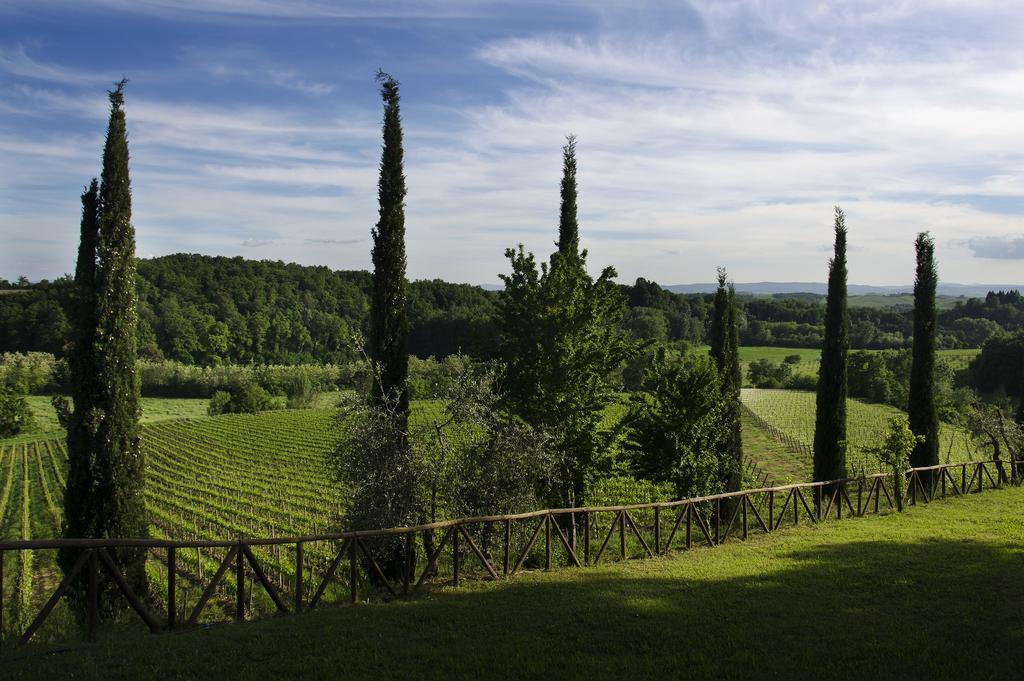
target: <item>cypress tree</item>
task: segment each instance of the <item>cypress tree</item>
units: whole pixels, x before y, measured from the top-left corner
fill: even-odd
[[[728,283],[726,270],[720,267],[717,271],[718,287],[714,301],[712,328],[711,354],[721,379],[722,392],[726,407],[723,411],[722,431],[720,435],[719,454],[721,479],[726,491],[736,491],[742,486],[742,463],[743,459],[740,392],[742,385],[742,376],[738,352],[739,347],[734,286]]]
[[[837,206],[835,210],[834,231],[835,235],[834,254],[830,262],[823,342],[816,396],[816,420],[814,442],[814,480],[819,481],[843,478],[846,474],[845,450],[846,432],[847,364],[849,348],[849,327],[847,305],[847,263],[846,259],[847,231],[843,211]]]
[[[566,144],[563,148],[563,174],[561,182],[561,194],[559,228],[559,238],[556,244],[559,254],[565,257],[578,260],[580,256],[579,251],[579,232],[577,214],[577,186],[576,139],[574,135],[568,135]]]
[[[91,452],[95,449],[95,429],[91,427],[97,389],[93,357],[93,346],[96,330],[96,312],[95,289],[97,245],[99,237],[99,217],[98,213],[99,191],[98,183],[95,177],[81,197],[82,213],[80,228],[80,240],[74,281],[72,315],[72,346],[68,354],[69,382],[72,403],[69,418],[65,423],[68,458],[68,472],[64,498],[64,536],[75,538],[93,536],[96,523],[89,493],[93,476]],[[58,555],[59,564],[66,571],[71,568],[78,556],[75,550],[61,549]]]
[[[135,238],[131,218],[129,159],[123,95],[124,79],[109,94],[111,110],[103,157],[101,181],[97,195],[91,189],[83,199],[82,239],[76,276],[83,299],[73,378],[79,382],[72,391],[83,403],[74,405],[82,427],[74,429],[82,439],[74,444],[66,494],[68,502],[65,535],[104,538],[147,538],[148,526],[143,497],[144,468],[138,432],[139,384],[136,366],[137,296],[135,286]],[[146,594],[145,549],[124,546],[110,553],[132,589],[139,595]],[[100,587],[101,610],[108,615],[126,602],[116,597],[113,582],[107,581]],[[94,268],[90,267],[93,235],[92,214],[98,227]],[[91,268],[93,272],[93,294],[86,290]],[[90,343],[90,318],[96,322]],[[88,300],[94,301],[94,310],[88,310]],[[84,374],[91,371],[92,381]]]
[[[577,217],[576,140],[570,135],[562,149],[563,170],[557,251],[552,253],[549,262],[538,265],[532,253],[508,248],[505,255],[511,260],[512,274],[500,275],[506,286],[499,299],[500,356],[504,363],[505,408],[533,426],[550,431],[565,462],[549,503],[560,506],[578,506],[586,500],[586,479],[600,455],[607,450],[613,434],[601,428],[603,409],[615,399],[615,391],[608,375],[637,349],[621,327],[627,301],[614,281],[615,269],[607,266],[595,280],[586,272],[586,250],[579,250],[579,231]]]
[[[376,366],[372,399],[388,404],[402,420],[407,420],[409,408],[408,375],[408,323],[406,313],[407,292],[404,213],[405,185],[401,123],[399,107],[399,83],[382,71],[376,74],[384,104],[383,141],[378,188],[379,220],[372,232],[373,243],[372,256],[373,266],[370,320],[369,353]]]
[[[914,295],[912,358],[908,404],[909,426],[914,435],[924,437],[915,446],[910,458],[911,467],[936,465],[939,461],[939,421],[935,398],[934,378],[936,358],[936,327],[937,315],[935,302],[938,277],[934,254],[934,241],[927,232],[921,232],[915,241],[916,259],[916,271]],[[927,482],[929,477],[925,474],[923,482]]]

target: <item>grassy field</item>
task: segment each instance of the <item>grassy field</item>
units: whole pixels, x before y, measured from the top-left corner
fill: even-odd
[[[812,461],[804,455],[795,452],[773,438],[768,431],[760,427],[754,418],[745,412],[741,415],[744,455],[748,462],[757,466],[759,472],[768,474],[767,485],[778,485],[799,482],[811,481],[813,472]]]
[[[141,421],[145,423],[163,420],[205,416],[209,400],[202,399],[162,398],[142,397],[141,402]],[[35,419],[36,427],[19,439],[36,439],[42,434],[53,434],[61,431],[55,411],[51,404],[51,396],[34,396],[26,397]],[[10,440],[0,440],[0,445]]]
[[[793,373],[817,376],[821,350],[819,349],[774,347],[764,346],[741,347],[739,352],[742,370],[745,379],[748,364],[753,361],[765,359],[777,364],[783,361],[787,356],[796,355],[800,357],[800,362],[792,365]],[[953,369],[958,370],[965,369],[971,361],[980,353],[980,349],[956,349],[937,351],[938,358],[950,364]]]
[[[743,404],[771,425],[809,446],[813,445],[815,421],[815,394],[811,392],[746,388],[741,391]],[[905,416],[904,412],[886,405],[872,404],[850,399],[847,403],[848,441],[847,464],[859,473],[862,468],[870,473],[879,470],[879,465],[873,456],[864,451],[868,447],[877,446],[884,434],[890,416]],[[968,433],[943,424],[940,434],[940,457],[942,461],[965,461],[978,458]]]
[[[71,645],[52,655],[33,649],[0,654],[0,677],[24,679],[246,678],[251,679],[415,678],[436,679],[611,679],[734,678],[1009,679],[1024,675],[1024,632],[1017,595],[1024,566],[1024,489],[1015,488],[913,507],[905,513],[827,522],[681,555],[588,568],[526,573],[512,581],[471,582],[461,589],[437,588],[417,600],[329,608],[318,612],[162,636],[116,632],[93,644]]]

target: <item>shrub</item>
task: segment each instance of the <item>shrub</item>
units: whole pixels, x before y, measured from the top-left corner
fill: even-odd
[[[27,401],[24,396],[14,394],[5,387],[0,387],[0,437],[6,437],[13,436],[31,429],[34,425],[34,417]]]
[[[784,385],[787,389],[812,391],[817,389],[817,377],[807,374],[797,374],[791,376],[785,381]]]
[[[750,363],[748,367],[748,378],[756,388],[782,388],[792,372],[791,366],[785,363],[775,364],[767,359],[760,359]]]
[[[208,415],[213,416],[224,413],[231,399],[231,394],[226,391],[217,391],[211,398],[208,407]]]
[[[306,372],[301,372],[292,378],[286,392],[287,398],[287,406],[291,409],[304,409],[312,407],[316,399],[317,393],[312,381]]]
[[[277,408],[277,404],[269,393],[265,389],[253,382],[245,382],[228,388],[226,391],[218,391],[211,399],[208,408],[208,414],[213,415],[227,413],[245,413],[252,414]]]

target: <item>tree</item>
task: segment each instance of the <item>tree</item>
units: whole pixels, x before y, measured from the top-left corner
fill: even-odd
[[[835,210],[834,231],[835,235],[834,254],[829,264],[829,276],[825,315],[825,326],[816,397],[816,418],[814,442],[814,481],[841,479],[846,475],[845,449],[846,445],[846,411],[849,340],[849,324],[847,308],[847,267],[846,258],[847,230],[843,211],[837,206]]]
[[[372,233],[373,243],[372,256],[373,266],[370,317],[369,356],[378,366],[371,398],[382,402],[394,402],[395,416],[407,420],[409,407],[408,378],[408,323],[406,315],[407,294],[404,201],[406,195],[401,124],[399,105],[399,84],[389,75],[380,70],[377,76],[384,105],[383,142],[378,189],[379,219]]]
[[[575,140],[572,136],[563,148],[562,204],[560,214],[558,250],[538,269],[536,258],[521,247],[505,251],[513,272],[500,276],[506,285],[498,301],[499,353],[505,365],[503,406],[516,416],[535,427],[550,432],[565,461],[556,494],[549,502],[573,507],[584,502],[586,477],[609,444],[609,433],[601,429],[604,408],[615,399],[615,387],[608,376],[634,351],[635,344],[621,329],[626,300],[614,282],[615,269],[607,266],[596,280],[586,272],[586,251],[577,251],[579,239],[576,213]]]
[[[877,459],[882,466],[888,468],[893,477],[894,498],[898,511],[902,511],[902,493],[904,482],[904,475],[910,453],[921,438],[913,434],[901,417],[895,416],[889,418],[887,431],[884,441],[878,446],[865,450]]]
[[[65,537],[146,538],[149,532],[143,493],[144,469],[138,431],[139,405],[139,382],[136,368],[137,348],[137,301],[135,285],[135,237],[131,219],[129,160],[123,93],[124,79],[109,94],[111,108],[95,215],[98,228],[94,267],[90,267],[90,238],[92,234],[92,187],[83,200],[82,240],[77,271],[84,287],[92,270],[94,296],[84,295],[95,302],[95,332],[89,341],[89,313],[83,312],[76,378],[87,381],[73,389],[73,395],[83,395],[85,402],[74,407],[79,414],[78,431],[85,430],[84,442],[68,440],[72,448],[65,502]],[[120,547],[109,551],[131,588],[139,595],[147,591],[144,547]],[[113,582],[105,582],[101,590],[101,611],[111,614],[124,602],[116,599]],[[83,379],[81,371],[87,367],[93,372],[92,380]],[[67,569],[67,553],[61,563]]]
[[[727,491],[738,491],[742,485],[742,470],[743,458],[740,395],[742,384],[742,375],[739,358],[739,340],[736,316],[736,303],[734,286],[728,282],[728,276],[725,268],[717,268],[718,287],[714,301],[714,314],[712,324],[711,354],[720,377],[725,413],[723,422],[725,430],[720,439],[721,447],[720,453],[722,481]]]
[[[0,384],[0,437],[10,437],[29,430],[34,427],[35,423],[32,411],[24,396],[16,394],[5,385]]]
[[[561,182],[559,232],[559,238],[556,244],[559,254],[566,258],[573,259],[578,259],[580,255],[579,248],[579,233],[577,213],[576,148],[576,139],[575,135],[568,135],[566,144],[563,148],[563,174]]]
[[[707,356],[689,353],[676,361],[667,360],[663,351],[645,374],[644,384],[650,389],[632,394],[627,421],[630,429],[624,446],[633,471],[638,475],[656,482],[672,483],[677,499],[721,492],[729,480],[733,460],[721,457],[731,440],[731,395],[727,394],[720,372]]]
[[[921,467],[939,464],[939,422],[935,394],[936,341],[936,309],[935,300],[938,277],[934,254],[934,241],[926,231],[917,235],[915,243],[917,264],[914,289],[913,336],[908,412],[910,429],[919,438],[910,457],[911,467]],[[931,477],[926,474],[922,480],[927,483]]]
[[[369,353],[368,362],[372,374],[370,394],[343,406],[339,422],[342,434],[335,451],[336,476],[347,490],[345,521],[350,529],[370,529],[411,524],[421,520],[420,473],[410,442],[409,428],[408,339],[404,203],[406,188],[403,170],[403,155],[398,83],[389,75],[379,70],[377,77],[384,106],[383,125],[383,145],[378,186],[379,218],[373,231]],[[403,543],[398,537],[378,543],[373,549],[388,578],[398,579],[407,568]]]

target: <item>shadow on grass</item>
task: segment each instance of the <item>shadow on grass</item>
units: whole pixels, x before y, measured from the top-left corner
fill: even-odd
[[[438,592],[423,599],[377,606],[336,608],[319,613],[212,630],[96,644],[59,655],[0,661],[0,676],[16,678],[380,678],[741,678],[1014,678],[1024,674],[1024,614],[1021,595],[1024,555],[1020,547],[977,542],[931,540],[916,542],[852,542],[766,552],[717,549],[690,558],[636,562],[628,566],[562,572],[555,576],[531,576],[506,584]]]

